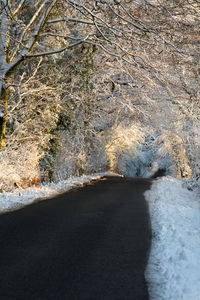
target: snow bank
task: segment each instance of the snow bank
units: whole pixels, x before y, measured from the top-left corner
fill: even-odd
[[[99,173],[88,176],[77,177],[73,177],[55,184],[53,183],[42,185],[38,187],[33,187],[25,189],[17,189],[12,192],[5,192],[0,195],[0,213],[5,213],[3,212],[15,210],[39,200],[40,199],[45,199],[56,195],[57,194],[62,193],[68,191],[73,188],[82,186],[84,184],[89,182],[93,180],[99,179],[104,176],[121,176],[110,172],[106,172],[104,173]]]
[[[199,266],[200,258],[200,203],[199,198],[195,193],[184,188],[181,181],[170,177],[166,177],[156,181],[153,185],[151,190],[146,192],[145,196],[149,204],[153,233],[152,246],[148,266],[146,272],[146,278],[149,284],[150,300],[200,300],[200,270]]]

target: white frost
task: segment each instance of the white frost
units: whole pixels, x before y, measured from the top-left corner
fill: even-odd
[[[148,266],[146,272],[146,278],[149,284],[150,300],[200,300],[200,269],[199,265],[200,259],[200,202],[195,192],[190,191],[183,187],[182,181],[171,177],[165,177],[155,182],[150,190],[145,193],[146,198],[149,204],[153,235],[151,251]]]

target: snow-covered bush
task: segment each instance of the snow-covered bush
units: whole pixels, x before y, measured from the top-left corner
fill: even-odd
[[[54,167],[53,180],[57,182],[68,178],[74,176],[80,176],[84,174],[91,174],[96,172],[100,172],[104,171],[108,169],[108,162],[105,153],[105,139],[103,138],[101,139],[98,134],[88,129],[84,131],[84,127],[76,131],[66,131],[61,133],[60,138],[60,145],[61,145],[56,157]]]
[[[179,137],[168,132],[163,132],[154,130],[151,128],[146,128],[139,124],[127,127],[121,125],[113,129],[111,140],[106,149],[110,164],[110,169],[126,176],[135,177],[142,177],[146,178],[154,176],[154,174],[160,170],[165,174],[181,178],[191,176],[191,172],[186,154],[186,153]]]
[[[20,146],[18,144],[18,148],[5,148],[0,150],[1,163],[0,166],[0,191],[9,191],[17,187],[20,188],[25,188],[32,184],[38,183],[40,178],[39,161],[40,156],[38,152],[37,145],[35,144],[25,143]]]

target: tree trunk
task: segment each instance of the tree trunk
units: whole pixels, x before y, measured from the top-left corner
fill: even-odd
[[[1,96],[0,101],[3,105],[4,106],[4,110],[3,115],[0,116],[0,149],[4,147],[6,131],[7,117],[8,101],[8,95],[9,91],[8,87],[7,89],[2,88]]]

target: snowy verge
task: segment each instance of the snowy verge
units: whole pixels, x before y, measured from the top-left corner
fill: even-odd
[[[81,187],[83,185],[92,181],[93,180],[97,180],[105,176],[122,176],[111,172],[105,172],[103,173],[98,173],[86,176],[78,177],[73,177],[66,180],[55,183],[51,183],[43,185],[36,187],[32,187],[25,189],[17,189],[10,192],[5,192],[0,195],[0,213],[11,211],[21,208],[26,205],[28,205],[39,200],[43,200],[56,195],[70,190],[77,187]]]
[[[146,272],[146,278],[149,285],[150,300],[200,300],[200,270],[199,266],[200,256],[200,200],[198,195],[194,192],[190,191],[183,186],[183,181],[170,177],[165,177],[154,182],[151,189],[145,193],[146,200],[148,201],[152,225],[152,234],[153,232],[152,245],[149,260]]]

